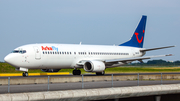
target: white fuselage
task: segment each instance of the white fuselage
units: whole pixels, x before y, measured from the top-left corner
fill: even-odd
[[[92,45],[64,44],[30,44],[28,45],[21,46],[17,48],[11,53],[7,56],[6,55],[5,60],[8,60],[8,64],[9,63],[17,68],[21,67],[29,69],[55,69],[74,68],[82,68],[76,64],[82,61],[96,60],[100,61],[107,60],[120,59],[127,58],[140,57],[144,55],[145,54],[138,51],[143,48],[128,47],[124,46],[114,46]]]

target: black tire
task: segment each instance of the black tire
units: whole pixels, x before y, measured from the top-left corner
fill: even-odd
[[[23,72],[22,76],[23,74],[23,77],[28,77],[28,72]]]
[[[76,70],[78,71],[77,74],[77,75],[81,75],[81,71],[80,70]]]
[[[105,73],[105,71],[101,71],[103,72],[96,72],[96,75],[104,75]]]
[[[73,70],[73,75],[76,75],[76,70]]]
[[[28,77],[28,73],[26,72],[25,71],[25,76]]]
[[[73,70],[73,75],[81,75],[81,71],[79,70]]]

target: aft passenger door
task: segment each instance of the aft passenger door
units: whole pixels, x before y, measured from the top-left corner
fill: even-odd
[[[132,55],[134,58],[136,54],[135,53],[135,49],[133,48],[131,49],[132,53]]]
[[[37,46],[34,46],[35,55],[35,59],[39,60],[40,58],[41,60],[41,55],[40,50]]]

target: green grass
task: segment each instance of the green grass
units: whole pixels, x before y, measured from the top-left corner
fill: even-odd
[[[156,72],[180,72],[180,67],[116,67],[114,68],[107,68],[106,71],[108,71],[110,73],[141,73]]]
[[[16,68],[6,63],[0,63],[0,73],[22,73],[22,71],[17,71],[14,69]],[[40,68],[38,71],[38,69],[36,70],[29,70],[30,73],[37,73],[41,72]]]
[[[134,67],[126,66],[128,67],[122,67],[108,68],[104,71],[107,73],[141,73],[156,72],[180,72],[180,67]],[[21,71],[17,71],[14,69],[16,68],[6,63],[0,63],[0,73],[22,73]],[[27,72],[32,73],[44,73],[39,69],[31,69]],[[72,73],[73,69],[63,69],[58,72],[68,72]],[[89,72],[85,72],[83,68],[81,69],[80,69],[82,73],[82,74],[86,73],[90,73]]]

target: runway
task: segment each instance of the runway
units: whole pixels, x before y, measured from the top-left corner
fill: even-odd
[[[113,78],[112,78],[112,74],[106,74],[101,76],[97,76],[94,74],[84,74],[84,79],[82,83],[82,75],[75,75],[77,76],[71,75],[54,75],[50,76],[49,82],[49,86],[47,76],[39,76],[19,77],[10,77],[11,79],[9,90],[10,93],[18,93],[29,92],[48,91],[66,90],[83,89],[101,88],[116,87],[123,87],[138,86],[148,85],[161,85],[161,83],[164,84],[175,84],[180,83],[180,73],[163,73],[161,82],[161,73],[139,73],[139,83],[137,77],[138,73],[119,73],[117,74],[113,74]],[[3,82],[6,82],[7,84],[3,85],[0,82],[0,94],[7,93],[8,93],[8,85],[7,77],[0,77],[0,81],[7,80]],[[31,83],[23,84],[26,81],[32,81]],[[13,82],[17,82],[16,84],[12,84]],[[22,84],[20,83],[18,82],[22,82]],[[25,81],[22,80],[27,80]],[[76,82],[75,80],[76,78]]]
[[[101,88],[118,87],[127,87],[138,86],[138,81],[136,80],[132,81],[113,81],[113,84],[112,81],[107,81],[91,82],[84,82],[66,83],[57,83],[49,84],[49,90],[48,89],[48,84],[38,84],[22,85],[10,85],[10,93],[16,93],[31,92],[46,91],[58,91],[67,90],[84,89]],[[161,85],[161,82],[162,81],[155,81],[149,80],[151,81],[139,81],[139,86],[148,85]],[[6,86],[0,86],[0,94],[8,93],[8,85],[4,85]],[[175,80],[171,81],[169,80],[167,81],[163,81],[162,83],[165,84],[175,84],[180,83],[180,80]]]

